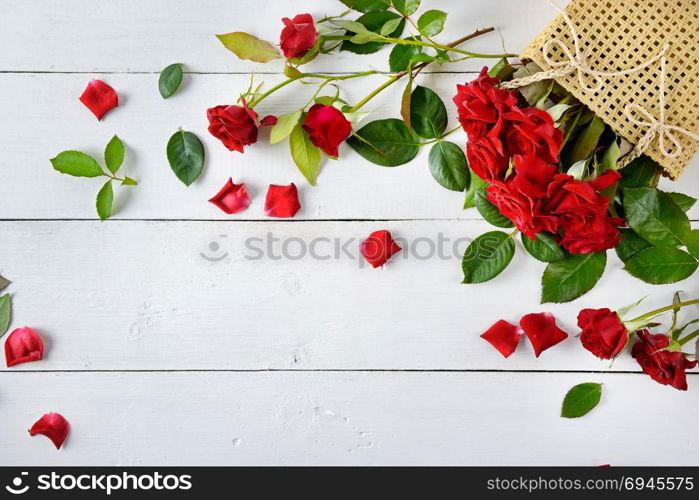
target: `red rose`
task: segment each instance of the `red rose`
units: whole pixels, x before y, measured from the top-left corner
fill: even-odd
[[[487,181],[503,180],[507,172],[509,165],[509,156],[506,152],[502,141],[497,137],[486,136],[475,138],[468,141],[466,149],[467,157],[469,165],[472,171],[481,178]]]
[[[516,156],[515,161],[516,175],[509,181],[492,181],[487,190],[487,199],[497,206],[500,212],[511,220],[519,230],[532,239],[541,231],[556,232],[558,225],[558,219],[545,211],[543,207],[549,183],[553,180],[557,170],[556,166],[546,164],[540,159],[536,157],[524,157]]]
[[[627,330],[621,321],[617,313],[607,308],[600,309],[585,309],[579,312],[577,323],[582,330],[580,337],[583,347],[599,358],[604,359],[611,359],[617,355],[625,346],[629,337]]]
[[[311,14],[298,14],[293,19],[285,18],[281,19],[285,26],[281,32],[280,41],[280,45],[285,57],[290,58],[301,58],[315,45],[317,38],[317,31],[312,18]]]
[[[221,105],[207,110],[207,117],[209,121],[209,132],[223,143],[225,147],[232,151],[244,152],[244,146],[253,144],[257,142],[258,132],[257,115],[254,110],[250,109],[243,99],[242,106],[234,105]]]
[[[663,385],[669,385],[680,390],[687,390],[686,370],[697,366],[698,361],[689,361],[682,352],[661,350],[668,346],[670,342],[669,336],[662,334],[651,335],[648,330],[641,330],[637,334],[641,341],[633,346],[632,355],[640,365],[644,373],[650,375],[652,379]]]
[[[346,119],[342,112],[331,106],[327,106],[320,104],[314,104],[309,110],[305,118],[302,128],[309,134],[311,142],[331,157],[338,157],[338,146],[349,136],[352,130],[351,122]]]
[[[489,132],[501,119],[503,115],[518,103],[517,93],[513,91],[498,89],[493,86],[499,83],[498,79],[489,77],[487,73],[488,68],[484,66],[478,78],[465,85],[457,85],[457,93],[453,100],[457,108],[459,121],[470,138],[480,137]]]
[[[558,155],[563,139],[563,132],[555,127],[552,117],[545,111],[533,107],[521,109],[516,106],[504,115],[508,123],[505,139],[508,151],[514,155],[534,155],[549,163],[558,163]]]
[[[549,187],[549,200],[547,204],[551,212],[559,217],[559,228],[562,232],[560,239],[560,245],[570,253],[583,254],[606,250],[615,247],[620,240],[617,226],[623,223],[623,219],[610,217],[607,212],[610,200],[599,194],[597,190],[603,189],[614,183],[621,177],[617,171],[608,171],[594,181],[590,182],[579,181],[566,174],[558,174]]]

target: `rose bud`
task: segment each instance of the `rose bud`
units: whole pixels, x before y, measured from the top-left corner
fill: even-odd
[[[577,319],[577,324],[582,330],[580,337],[583,347],[599,358],[604,359],[611,359],[617,355],[625,346],[629,338],[628,333],[624,325],[621,321],[617,313],[607,308],[600,309],[585,309],[580,312]]]
[[[401,247],[393,240],[391,233],[387,230],[380,230],[374,232],[365,240],[360,245],[360,252],[368,263],[374,268],[382,266],[396,253],[400,251]]]
[[[46,436],[52,441],[57,449],[60,449],[68,434],[70,429],[69,422],[61,415],[57,413],[49,413],[42,416],[29,430],[29,434],[32,436],[39,434]]]
[[[338,146],[351,134],[352,128],[351,122],[346,119],[342,112],[331,106],[327,106],[320,104],[314,104],[307,113],[302,127],[309,135],[311,142],[316,146],[321,149],[329,156],[334,158],[338,158]]]
[[[663,350],[669,346],[670,338],[663,334],[650,334],[648,330],[642,330],[636,333],[641,341],[633,345],[632,356],[639,364],[644,372],[657,382],[663,385],[669,385],[679,390],[687,390],[686,370],[696,367],[699,360],[689,361],[682,352]]]
[[[281,19],[285,26],[281,32],[280,41],[281,48],[286,58],[301,58],[315,45],[317,38],[317,31],[312,18],[311,14],[298,14],[293,19],[285,18]]]
[[[24,327],[14,330],[6,340],[4,346],[7,368],[21,363],[38,361],[42,359],[43,355],[43,344],[42,340],[36,332],[28,327]]]
[[[233,214],[244,210],[249,206],[251,202],[244,183],[238,184],[234,184],[230,178],[222,189],[212,198],[208,201],[210,202],[218,207],[227,214]]]
[[[541,353],[566,339],[569,335],[556,325],[554,316],[549,313],[532,313],[522,317],[520,321],[520,325],[530,341],[534,349],[537,359]]]
[[[270,217],[285,218],[293,217],[300,210],[301,206],[299,202],[297,189],[294,182],[287,186],[274,185],[270,185],[266,197],[264,210],[266,215]]]
[[[118,96],[112,87],[99,80],[92,80],[87,87],[79,99],[99,120],[110,110],[118,106]]]
[[[485,340],[495,347],[505,358],[509,357],[515,350],[523,331],[521,328],[504,320],[499,320],[480,336]]]

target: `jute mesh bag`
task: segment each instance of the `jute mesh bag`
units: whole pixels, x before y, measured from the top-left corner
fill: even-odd
[[[699,135],[699,15],[699,0],[572,0],[564,10],[573,22],[578,32],[580,47],[586,58],[587,66],[599,72],[612,73],[639,66],[655,56],[668,46],[665,85],[665,123],[682,128]],[[660,117],[659,99],[661,75],[661,64],[657,62],[629,75],[602,77],[599,90],[591,92],[581,87],[577,70],[556,78],[558,82],[595,113],[619,135],[636,145],[648,131],[648,127],[632,123],[625,114],[627,104],[638,104],[656,118]],[[644,152],[664,167],[667,176],[676,180],[699,149],[699,142],[683,133],[672,132],[682,146],[682,153],[674,157],[668,157],[661,151],[657,136]],[[545,70],[551,69],[542,53],[542,48],[547,41],[555,38],[568,47],[574,47],[571,31],[560,14],[522,53],[520,57],[532,60]],[[550,44],[548,56],[554,62],[570,60],[556,44]],[[582,81],[590,88],[596,85],[596,78],[585,74]],[[672,143],[668,140],[666,149],[672,148]]]

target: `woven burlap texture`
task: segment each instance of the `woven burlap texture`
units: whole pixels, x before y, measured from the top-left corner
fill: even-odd
[[[699,133],[699,18],[699,0],[572,0],[564,9],[576,26],[582,50],[586,57],[588,67],[599,72],[615,72],[638,66],[657,54],[668,44],[665,95],[667,124],[679,126],[695,134]],[[636,103],[659,119],[660,66],[659,62],[632,74],[603,78],[600,90],[593,93],[581,88],[576,71],[555,79],[594,112],[620,136],[636,145],[649,129],[631,123],[624,113],[625,105]],[[676,180],[699,149],[699,142],[679,133],[675,133],[682,146],[682,153],[674,158],[667,157],[659,150],[657,137],[645,153],[664,167],[667,176]],[[520,57],[532,60],[545,70],[550,69],[542,54],[542,48],[548,40],[556,38],[572,49],[574,45],[570,30],[560,14],[522,53]],[[554,61],[568,60],[554,44],[548,56]],[[587,86],[594,86],[595,80],[585,75]]]

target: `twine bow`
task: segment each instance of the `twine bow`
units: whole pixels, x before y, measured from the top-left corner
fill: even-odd
[[[640,127],[647,127],[648,129],[645,134],[638,142],[632,151],[623,157],[617,167],[622,168],[640,156],[653,142],[657,135],[659,149],[663,155],[669,158],[675,158],[683,153],[682,142],[677,138],[676,133],[682,134],[694,140],[699,140],[699,135],[683,128],[665,123],[665,115],[666,69],[667,59],[662,56],[661,63],[659,98],[659,119],[637,103],[626,104],[624,111],[626,118],[632,123]],[[666,141],[671,142],[674,147],[668,150]],[[641,115],[645,120],[636,118]]]
[[[614,72],[602,72],[594,70],[588,66],[586,57],[580,46],[579,36],[575,24],[564,10],[551,0],[544,0],[558,11],[568,26],[574,47],[574,52],[562,41],[556,38],[549,39],[542,47],[542,57],[550,67],[550,69],[536,73],[530,76],[520,78],[502,83],[500,88],[513,89],[528,85],[535,82],[548,79],[553,79],[576,72],[580,87],[589,92],[598,92],[603,84],[602,79],[606,77],[622,76],[634,73],[654,63],[663,56],[670,48],[666,45],[662,48],[661,52],[641,65],[625,70]],[[566,60],[558,61],[553,60],[549,55],[554,46],[565,55]],[[589,86],[584,79],[588,75],[593,76],[594,86]]]

